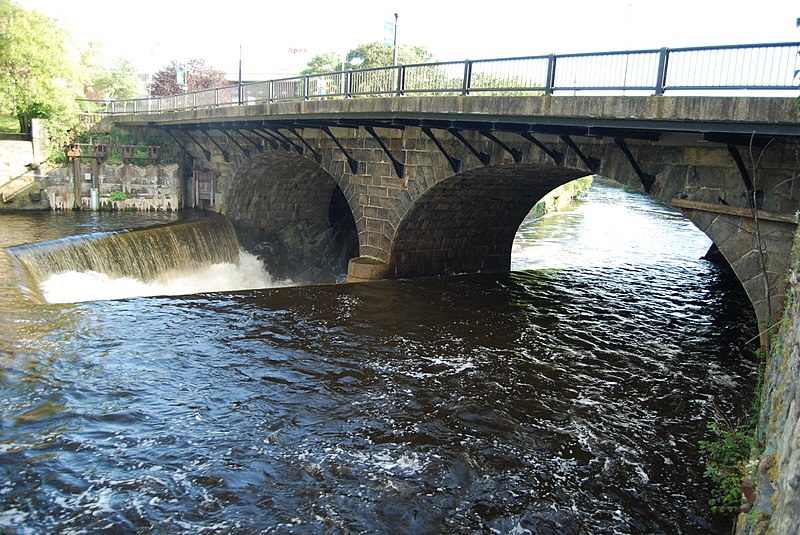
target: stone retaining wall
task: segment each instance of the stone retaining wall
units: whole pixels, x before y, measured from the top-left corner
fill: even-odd
[[[753,496],[749,511],[740,514],[737,524],[737,534],[800,534],[800,253],[800,232],[797,232],[793,254],[787,293],[787,301],[779,333],[774,340],[765,371],[765,380],[757,442],[758,453],[754,456],[751,466],[750,481],[753,487]]]
[[[116,209],[169,211],[184,208],[185,189],[181,175],[180,167],[176,164],[149,165],[140,167],[132,164],[102,164],[99,174],[99,192],[101,205]],[[44,191],[51,209],[72,209],[74,200],[73,178],[68,167],[54,169],[46,175],[43,181]],[[83,179],[81,207],[84,209],[90,209],[90,190],[92,182]],[[127,195],[127,200],[114,202],[109,199],[113,191],[122,191]],[[81,176],[92,175],[91,163],[81,163]]]

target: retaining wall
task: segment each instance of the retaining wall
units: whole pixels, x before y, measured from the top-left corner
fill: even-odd
[[[764,387],[756,450],[750,466],[749,478],[745,481],[746,495],[752,487],[752,501],[744,507],[749,510],[739,515],[736,532],[741,535],[760,534],[800,534],[800,249],[800,231],[797,232],[791,262],[786,305],[778,336],[774,339],[765,370]]]

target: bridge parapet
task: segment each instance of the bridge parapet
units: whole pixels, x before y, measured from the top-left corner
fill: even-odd
[[[668,92],[691,91],[701,93],[740,91],[756,91],[783,92],[789,96],[797,96],[796,72],[800,69],[800,43],[752,44],[564,54],[433,63],[341,71],[245,84],[171,96],[121,101],[81,101],[84,111],[90,114],[160,113],[188,109],[245,105],[279,101],[362,97],[367,96],[505,94],[527,95],[590,92],[623,92],[662,95]]]

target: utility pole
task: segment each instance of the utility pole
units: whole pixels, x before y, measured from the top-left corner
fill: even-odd
[[[399,17],[398,13],[394,13],[394,26],[393,49],[393,66],[397,66],[398,62],[397,34],[397,30],[398,18]]]

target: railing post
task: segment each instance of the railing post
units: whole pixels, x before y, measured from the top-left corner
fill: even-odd
[[[274,93],[273,85],[273,81],[270,80],[268,83],[267,90],[267,101],[270,103],[274,102],[273,101],[273,91]]]
[[[545,95],[552,95],[554,90],[555,84],[556,59],[556,55],[550,53],[548,60],[547,72],[547,76],[545,86]]]
[[[465,60],[464,65],[464,74],[462,86],[462,96],[468,95],[471,86],[471,82],[472,66],[473,62],[470,60]]]
[[[345,91],[345,98],[351,98],[352,96],[352,72],[348,70],[347,72],[346,70]]]
[[[663,95],[666,87],[669,49],[667,48],[661,48],[659,52],[659,58],[657,78],[655,90],[655,95]]]
[[[306,100],[308,100],[309,96],[309,77],[307,74],[303,79],[303,93],[302,97]]]
[[[397,77],[396,96],[402,96],[404,92],[405,80],[405,66],[401,65],[397,67]]]

